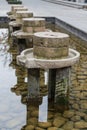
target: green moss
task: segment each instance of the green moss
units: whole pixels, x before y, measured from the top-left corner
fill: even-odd
[[[69,101],[68,97],[66,97],[63,95],[57,99],[57,103],[60,105],[68,105]]]

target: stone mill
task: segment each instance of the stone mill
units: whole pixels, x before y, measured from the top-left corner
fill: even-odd
[[[17,39],[18,53],[19,53],[25,49],[30,48],[34,47],[33,46],[33,34],[36,32],[47,31],[46,27],[45,26],[45,19],[43,18],[38,18],[35,17],[31,18],[23,18],[22,21],[22,29],[18,31],[16,31],[11,35]],[[47,30],[50,31],[52,30]]]
[[[7,14],[11,21],[12,19],[12,21],[15,20],[15,10],[13,9],[17,8],[15,9],[20,8],[24,8],[24,6],[22,5],[17,5],[15,4],[11,6],[11,11],[7,12]]]
[[[61,102],[64,100],[68,100],[70,85],[70,76],[71,66],[75,64],[75,63],[79,61],[80,53],[75,50],[69,48],[69,35],[63,33],[57,32],[36,32],[38,33],[34,33],[33,42],[33,48],[27,49],[21,52],[22,53],[18,56],[17,57],[17,64],[26,67],[28,70],[28,97],[32,99],[35,98],[39,98],[40,94],[40,73],[41,69],[44,69],[44,72],[47,72],[47,77],[44,78],[47,78],[47,83],[46,83],[48,87],[48,98],[52,100],[54,103]]]
[[[22,18],[28,18],[33,17],[33,13],[28,11],[27,8],[19,8],[15,9],[16,11],[15,18],[17,19],[15,21],[11,21],[9,24],[9,33],[11,33],[15,31],[20,30],[22,25]]]

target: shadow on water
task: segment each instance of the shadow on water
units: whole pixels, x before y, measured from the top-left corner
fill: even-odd
[[[36,99],[31,99],[28,97],[27,80],[27,71],[25,68],[21,67],[16,64],[17,48],[9,42],[6,39],[6,42],[0,44],[0,76],[1,74],[0,83],[0,126],[1,130],[86,130],[87,128],[87,70],[87,53],[86,49],[85,42],[81,40],[70,34],[70,47],[77,50],[81,53],[80,61],[72,67],[71,76],[71,84],[69,96],[69,101],[67,104],[67,99],[61,98],[60,106],[59,104],[55,104],[50,100],[48,98],[48,89],[47,85],[44,84],[44,77],[43,70],[41,71],[40,88],[40,98]],[[63,30],[53,25],[49,28],[53,28],[54,30],[63,32],[66,30]]]

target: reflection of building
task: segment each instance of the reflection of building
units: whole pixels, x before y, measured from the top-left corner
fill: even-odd
[[[12,90],[10,91],[15,92],[16,95],[21,95],[21,96],[25,95],[26,97],[27,93],[27,83],[26,79],[27,73],[26,69],[17,65],[16,62],[17,50],[16,46],[10,46],[9,52],[10,52],[12,56],[12,60],[10,64],[8,65],[14,68],[15,70],[15,75],[17,78],[17,83],[14,85],[15,86],[10,89]],[[22,102],[24,102],[25,99],[23,98]]]
[[[33,128],[40,130],[38,129],[42,128],[38,125],[41,123],[47,123],[48,118],[47,120],[48,116],[48,105],[47,96],[46,96],[42,97],[42,98],[38,100],[38,99],[35,100],[31,99],[33,100],[28,100],[27,109],[27,116],[26,120],[27,118],[26,122],[26,126],[23,127],[24,130],[28,130],[26,129],[31,130]]]

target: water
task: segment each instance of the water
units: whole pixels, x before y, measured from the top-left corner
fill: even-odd
[[[71,79],[72,83],[71,90],[70,88],[69,106],[62,105],[62,107],[56,104],[55,105],[50,101],[48,101],[48,91],[46,85],[42,85],[41,84],[40,91],[41,99],[32,100],[27,98],[28,93],[27,90],[27,73],[26,69],[21,67],[16,64],[16,60],[15,59],[17,55],[17,48],[11,44],[10,40],[9,43],[5,37],[5,41],[0,43],[0,91],[0,129],[3,130],[40,130],[38,129],[45,130],[57,130],[57,128],[62,128],[58,130],[72,130],[76,129],[81,130],[86,130],[87,128],[87,76],[87,71],[86,73],[87,65],[87,56],[86,47],[84,44],[85,42],[79,39],[74,36],[70,35],[70,47],[75,49],[79,51],[81,53],[81,57],[79,63],[78,63],[72,67]],[[52,25],[53,29],[57,31],[61,31],[65,31],[61,29]],[[6,34],[7,36],[7,30],[0,30],[2,32],[4,32],[0,34]],[[43,76],[42,77],[41,82],[43,82]],[[46,80],[45,83],[46,84]]]
[[[17,48],[11,44],[11,41],[7,41],[6,37],[3,41],[1,39],[0,42],[0,130],[87,130],[87,47],[85,46],[86,42],[70,34],[70,47],[80,52],[81,54],[79,63],[78,63],[72,67],[71,78],[72,85],[70,89],[69,105],[65,108],[66,107],[62,105],[62,107],[56,104],[55,105],[50,101],[48,101],[48,92],[47,87],[42,85],[40,88],[40,93],[41,97],[40,99],[32,100],[27,98],[28,93],[27,90],[27,72],[25,68],[21,67],[16,64]],[[4,30],[0,30],[0,38],[2,38],[4,33],[5,34],[9,31],[5,29]],[[60,31],[66,31],[52,25],[50,28],[54,27],[53,28],[53,30]],[[38,6],[37,10],[35,7],[36,14],[40,9]],[[31,1],[31,5],[32,5],[34,9],[34,1]],[[25,5],[27,1],[25,1]],[[43,78],[42,81],[43,83]]]
[[[17,77],[15,75],[16,69],[12,67],[12,64],[10,67],[10,65],[12,61],[12,54],[8,52],[9,48],[9,46],[7,40],[8,39],[3,39],[0,43],[0,130],[4,129],[5,130],[16,130],[21,129],[21,128],[26,121],[25,118],[26,120],[26,106],[23,106],[20,101],[21,100],[21,96],[17,97],[16,95],[11,92],[11,88],[14,87],[14,86],[17,82]],[[2,33],[5,34],[8,32],[6,31],[2,29],[1,28],[0,32],[4,32]]]

